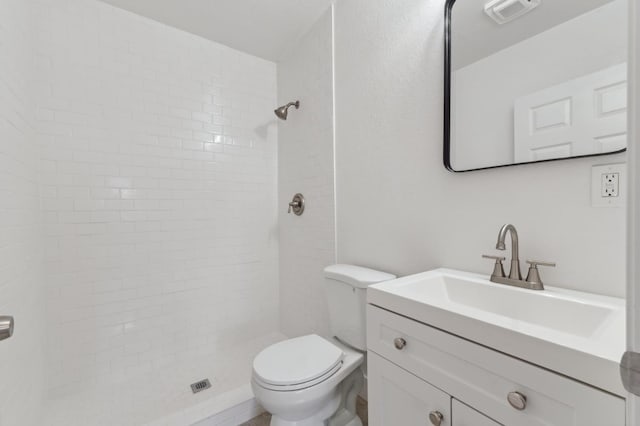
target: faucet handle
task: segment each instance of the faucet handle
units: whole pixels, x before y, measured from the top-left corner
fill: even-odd
[[[488,259],[492,259],[498,261],[504,261],[506,258],[503,256],[496,256],[483,254],[482,257]]]
[[[543,266],[552,267],[556,267],[556,263],[554,262],[537,261],[533,260],[528,260],[525,262],[532,266],[529,267],[532,267]]]
[[[492,278],[497,277],[501,277],[501,278],[505,277],[505,274],[502,262],[506,259],[506,258],[502,256],[482,255],[483,258],[495,260],[494,269],[491,276]]]
[[[541,280],[537,266],[555,267],[556,263],[552,262],[548,262],[527,260],[527,263],[530,265],[526,280],[526,282],[530,283],[535,285],[534,289],[538,289],[540,290],[544,289],[542,280]]]

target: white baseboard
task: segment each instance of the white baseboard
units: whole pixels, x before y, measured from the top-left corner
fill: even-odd
[[[205,419],[194,424],[193,426],[236,426],[250,420],[264,412],[264,410],[257,402],[254,397],[251,400],[244,402]]]

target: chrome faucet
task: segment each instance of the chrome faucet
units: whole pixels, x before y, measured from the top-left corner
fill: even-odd
[[[509,279],[522,280],[519,257],[519,243],[517,229],[511,224],[504,224],[499,232],[496,245],[496,249],[501,250],[506,250],[505,241],[507,233],[508,231],[510,233],[512,246],[512,256],[510,266]]]
[[[511,224],[505,224],[500,229],[496,245],[496,249],[505,251],[506,247],[505,241],[508,232],[510,234],[512,246],[512,257],[510,263],[510,268],[509,277],[505,276],[504,268],[502,263],[506,257],[498,256],[483,255],[483,257],[495,260],[494,269],[490,279],[493,282],[534,290],[544,290],[544,286],[539,274],[538,266],[547,266],[556,267],[555,263],[535,261],[526,260],[530,266],[527,277],[524,281],[521,274],[519,256],[519,243],[517,229]]]

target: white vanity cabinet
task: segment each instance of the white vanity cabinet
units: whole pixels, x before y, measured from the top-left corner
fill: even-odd
[[[455,399],[452,399],[451,409],[452,413],[456,413],[453,416],[453,426],[501,426],[500,424],[485,416],[477,411]]]
[[[369,411],[369,422],[370,426],[383,425],[426,425],[431,424],[429,416],[441,419],[441,426],[451,426],[450,399],[449,395],[426,382],[370,351],[368,355]]]
[[[431,412],[436,411],[442,414],[441,426],[603,426],[625,426],[625,403],[624,399],[547,370],[394,313],[369,304],[367,309],[369,360],[368,368],[370,420],[371,426],[406,426],[439,424],[428,417]]]
[[[448,394],[372,352],[369,352],[368,364],[369,372],[369,422],[372,426],[381,425],[423,425],[458,426],[501,426],[496,422],[458,401],[454,399]]]

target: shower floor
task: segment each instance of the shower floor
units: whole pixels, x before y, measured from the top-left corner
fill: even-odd
[[[286,338],[283,334],[275,333],[236,346],[218,359],[203,359],[180,363],[170,369],[152,371],[121,383],[81,384],[73,391],[62,394],[51,395],[45,407],[43,424],[49,426],[186,426],[191,425],[243,404],[251,410],[253,397],[250,387],[251,367],[254,356],[266,346]],[[191,392],[190,384],[205,378],[210,379],[212,387],[195,395]],[[217,417],[215,421],[206,421],[200,424],[233,426],[239,424],[229,417],[220,424]]]

